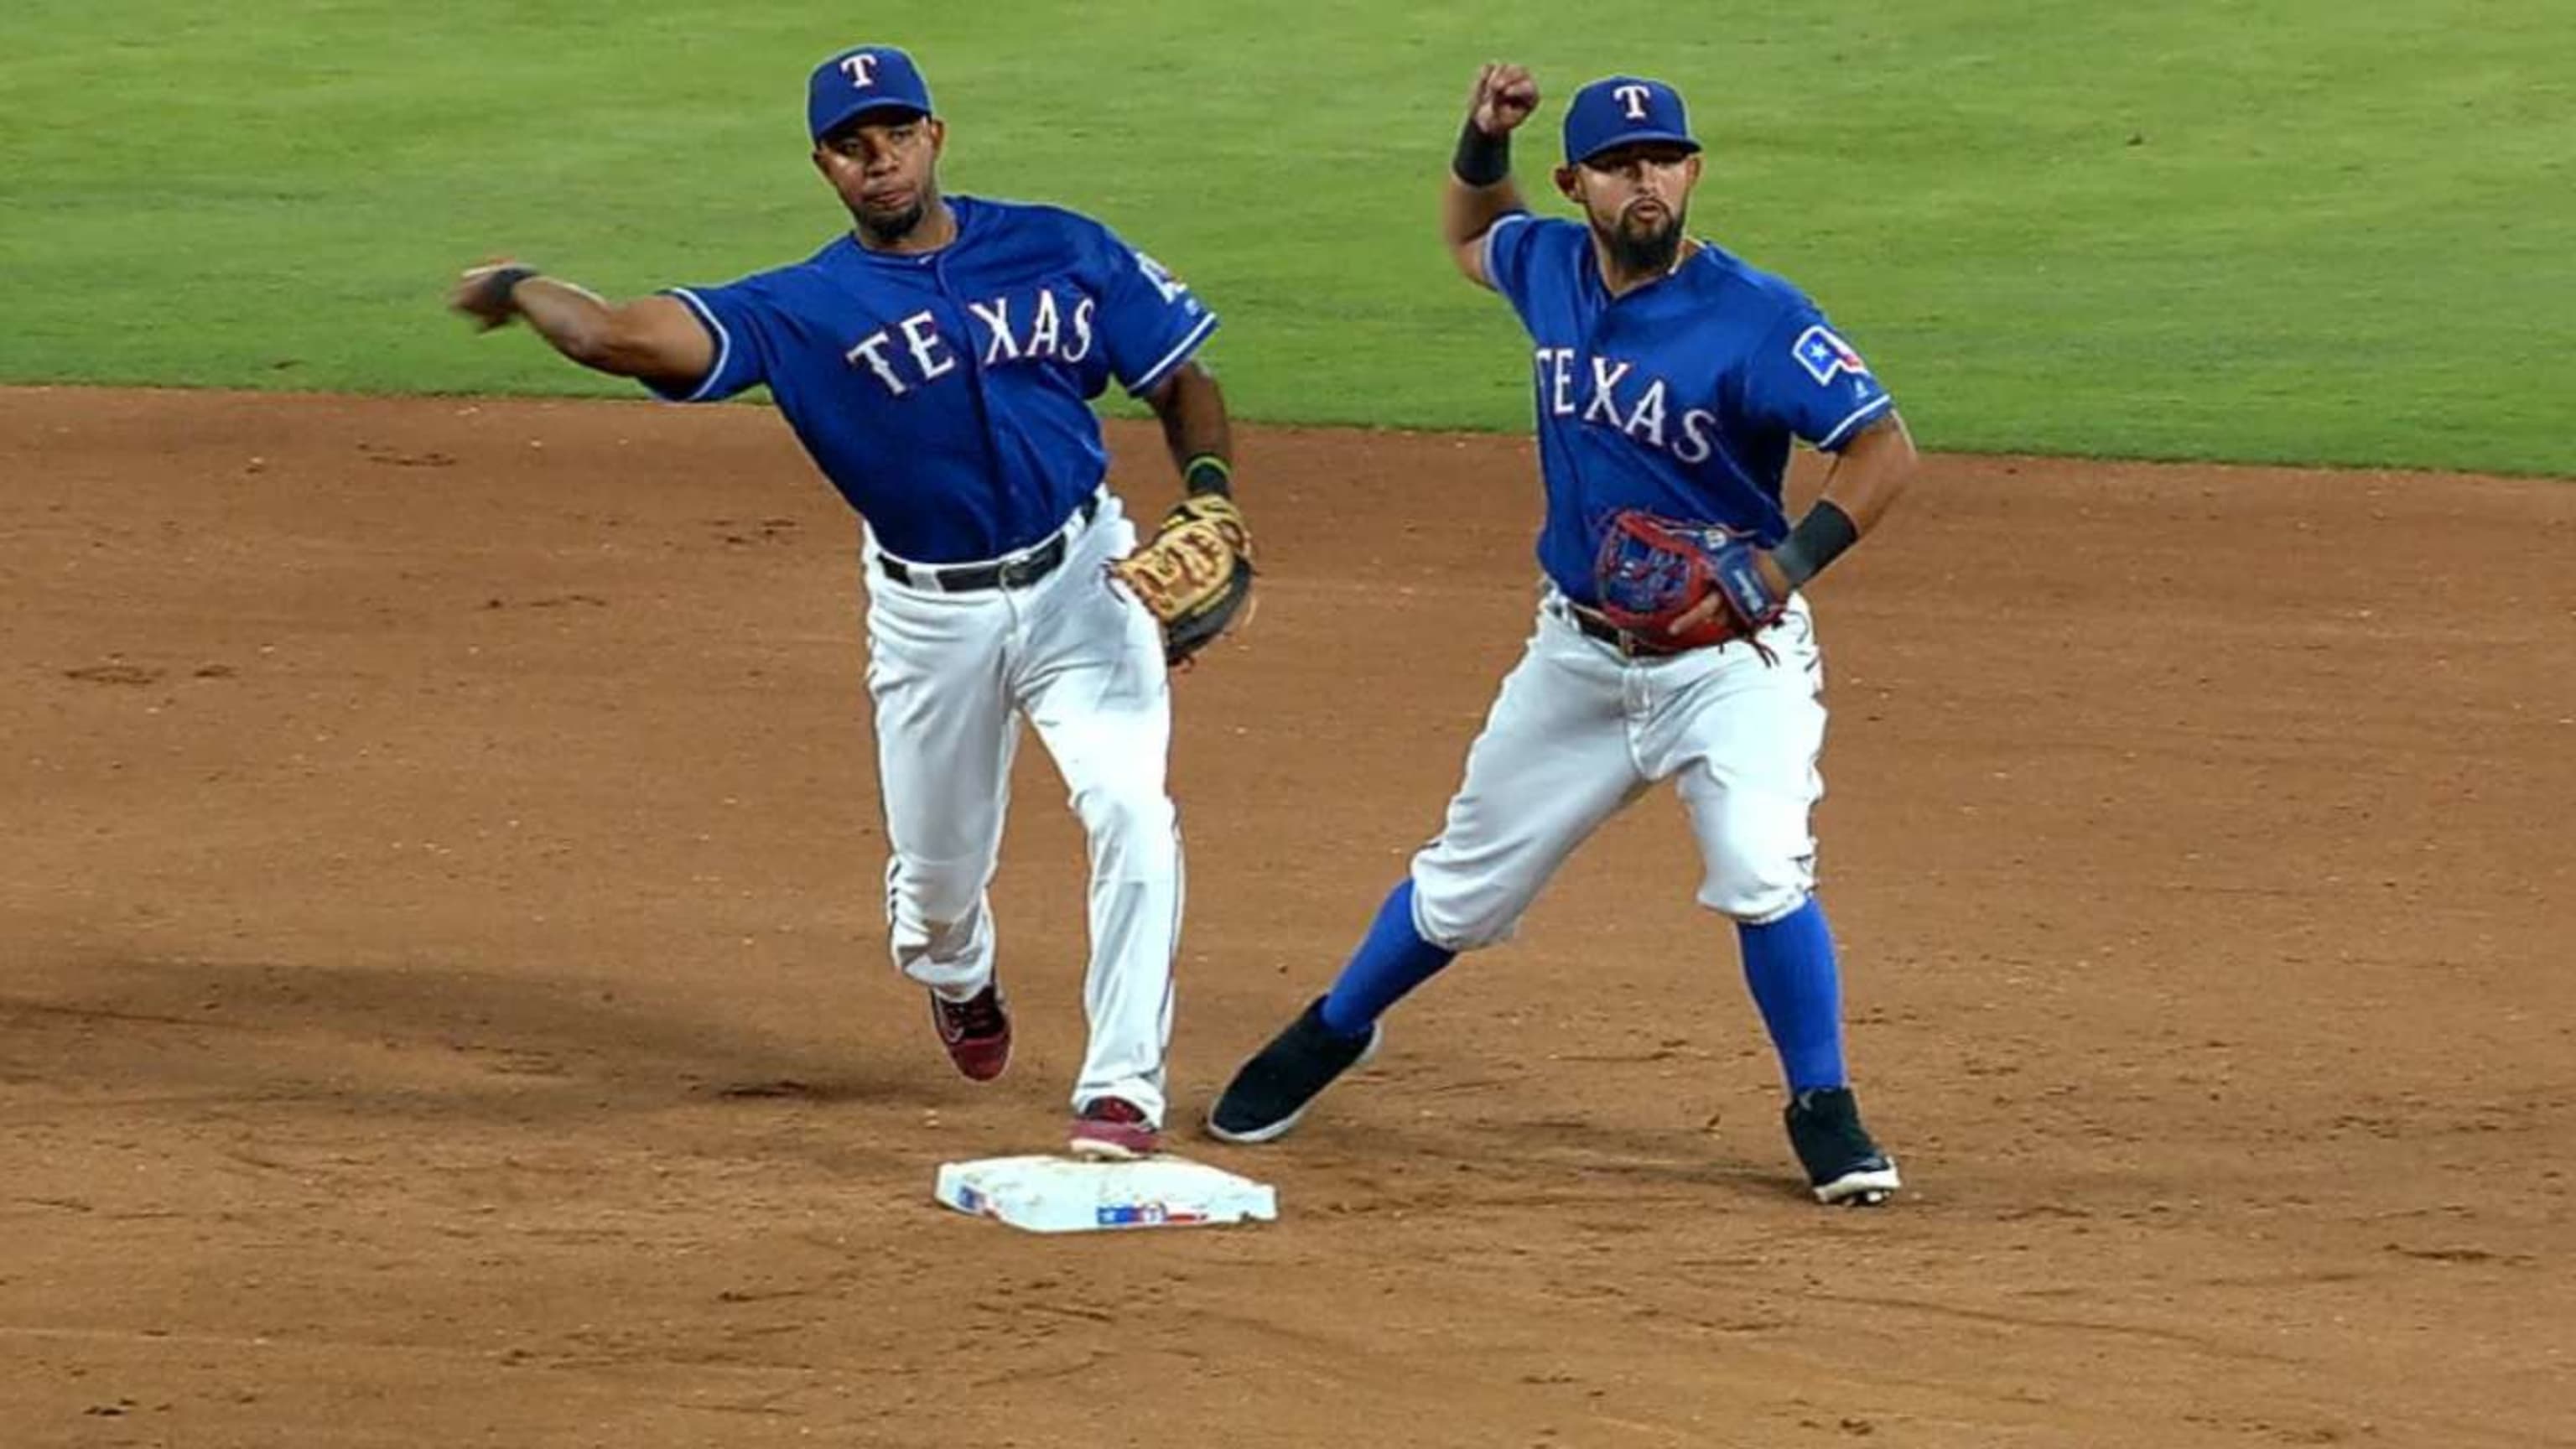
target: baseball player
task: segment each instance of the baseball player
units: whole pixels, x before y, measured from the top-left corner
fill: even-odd
[[[1481,71],[1445,192],[1442,231],[1460,272],[1510,302],[1531,337],[1545,515],[1536,550],[1546,584],[1524,656],[1501,686],[1438,837],[1417,853],[1336,982],[1237,1072],[1209,1115],[1212,1134],[1231,1143],[1267,1142],[1293,1129],[1327,1085],[1378,1048],[1381,1013],[1460,954],[1501,941],[1573,849],[1649,787],[1671,780],[1684,802],[1704,867],[1697,900],[1735,922],[1746,978],[1785,1068],[1787,1133],[1818,1201],[1877,1204],[1899,1189],[1897,1165],[1864,1130],[1844,1066],[1835,946],[1813,888],[1812,811],[1825,721],[1819,648],[1800,588],[1873,526],[1916,468],[1916,453],[1886,391],[1806,296],[1684,229],[1701,162],[1680,95],[1663,82],[1619,75],[1583,87],[1566,111],[1557,186],[1583,220],[1534,219],[1509,175],[1508,144],[1540,99],[1526,69],[1494,64]],[[1781,484],[1794,438],[1836,457],[1822,500],[1792,527]]]
[[[943,193],[937,171],[947,129],[911,55],[872,44],[835,54],[811,72],[806,103],[813,163],[855,222],[808,259],[720,286],[684,288],[618,304],[511,262],[466,271],[451,304],[491,328],[518,317],[567,358],[684,402],[716,401],[764,383],[819,470],[862,518],[871,697],[890,854],[884,892],[895,964],[928,991],[934,1025],[957,1070],[979,1082],[1002,1075],[1013,1044],[986,887],[996,867],[1021,719],[1034,726],[1060,771],[1090,842],[1088,1048],[1074,1090],[1070,1148],[1079,1155],[1126,1159],[1158,1149],[1184,874],[1174,808],[1166,793],[1169,669],[1223,628],[1250,588],[1249,536],[1230,498],[1229,419],[1217,384],[1192,358],[1218,321],[1178,278],[1095,221],[1066,210]],[[1113,377],[1158,414],[1188,492],[1145,548],[1105,479],[1108,458],[1091,402]]]

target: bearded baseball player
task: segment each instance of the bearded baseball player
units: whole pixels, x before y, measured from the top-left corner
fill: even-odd
[[[1241,1144],[1288,1133],[1332,1081],[1378,1049],[1382,1013],[1460,954],[1502,941],[1572,850],[1652,785],[1675,783],[1704,863],[1698,902],[1735,922],[1746,979],[1785,1069],[1787,1136],[1819,1202],[1876,1205],[1899,1190],[1897,1164],[1864,1130],[1844,1063],[1836,949],[1814,887],[1811,822],[1824,729],[1821,654],[1801,588],[1874,526],[1916,469],[1916,452],[1886,390],[1802,292],[1684,230],[1702,161],[1679,95],[1663,82],[1621,75],[1585,85],[1567,108],[1556,188],[1582,212],[1582,221],[1534,219],[1509,175],[1508,144],[1540,100],[1526,69],[1494,64],[1481,71],[1445,192],[1442,231],[1460,272],[1509,301],[1534,342],[1536,421],[1546,508],[1536,553],[1546,584],[1526,653],[1501,686],[1438,837],[1417,854],[1335,983],[1239,1070],[1210,1113],[1212,1135]],[[1834,456],[1822,499],[1792,527],[1781,490],[1793,439]]]
[[[911,55],[874,44],[835,54],[811,72],[806,99],[812,162],[856,223],[806,260],[731,282],[616,303],[507,261],[466,271],[451,302],[489,328],[520,318],[567,358],[687,403],[724,399],[763,383],[817,467],[862,519],[871,695],[890,857],[884,891],[894,962],[928,991],[934,1025],[956,1068],[978,1082],[1002,1075],[1013,1045],[986,888],[995,870],[1022,719],[1034,726],[1064,780],[1089,840],[1088,1050],[1072,1095],[1071,1151],[1106,1159],[1136,1157],[1159,1148],[1183,880],[1175,811],[1166,791],[1170,666],[1186,660],[1234,620],[1251,587],[1250,536],[1230,494],[1229,419],[1217,384],[1192,358],[1218,320],[1174,275],[1093,220],[1066,210],[943,193],[937,172],[947,130]],[[1091,402],[1113,378],[1157,413],[1187,491],[1145,547],[1105,480],[1108,458]]]

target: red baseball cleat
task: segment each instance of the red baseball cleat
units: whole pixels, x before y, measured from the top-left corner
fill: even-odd
[[[950,1002],[931,992],[934,1026],[953,1063],[963,1075],[974,1081],[990,1081],[1001,1076],[1009,1064],[1012,1042],[1012,1024],[996,980],[966,1002]]]
[[[1068,1139],[1069,1150],[1077,1156],[1106,1160],[1135,1160],[1160,1151],[1160,1133],[1141,1108],[1120,1097],[1102,1097],[1083,1106],[1075,1116]]]

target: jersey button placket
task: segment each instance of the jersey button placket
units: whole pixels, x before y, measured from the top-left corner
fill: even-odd
[[[952,282],[946,268],[947,250],[933,255],[930,272],[939,295],[947,303],[952,316],[960,320],[960,337],[967,343],[959,349],[976,410],[987,479],[999,506],[1003,539],[1013,535],[1012,522],[1024,512],[1021,502],[1008,496],[1008,485],[996,446],[993,413],[982,352],[974,344],[973,329],[962,321],[970,310]]]

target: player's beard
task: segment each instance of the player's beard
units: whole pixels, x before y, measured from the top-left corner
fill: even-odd
[[[881,247],[898,243],[910,235],[922,222],[926,214],[926,201],[917,196],[911,205],[897,212],[873,213],[853,208],[853,215],[857,225],[870,243]]]
[[[1631,276],[1649,277],[1669,273],[1678,255],[1686,226],[1686,211],[1668,209],[1661,225],[1633,223],[1625,215],[1608,232],[1605,239],[1613,261],[1621,271]]]

